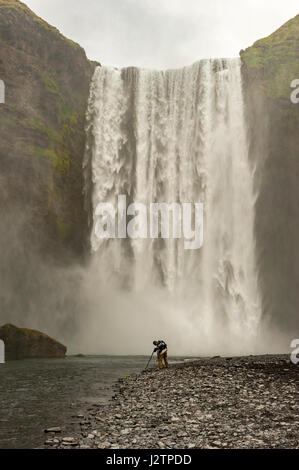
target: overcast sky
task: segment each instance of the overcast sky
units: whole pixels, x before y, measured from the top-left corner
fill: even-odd
[[[100,61],[103,65],[118,66],[134,66],[164,69],[188,65],[200,59],[210,57],[236,57],[241,49],[250,46],[254,41],[270,34],[285,22],[299,13],[299,0],[62,0],[25,0],[26,4],[37,14],[56,27],[65,35],[85,48],[88,58]]]

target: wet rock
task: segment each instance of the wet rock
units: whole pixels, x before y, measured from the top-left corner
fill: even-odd
[[[165,444],[162,442],[160,441],[157,443],[159,448],[161,449],[165,449]]]
[[[46,442],[45,440],[45,445],[50,446],[52,446],[56,444],[53,440],[47,440]]]
[[[71,437],[64,437],[63,436],[62,441],[65,445],[66,442],[68,444],[75,443],[75,438]]]
[[[111,445],[109,441],[108,441],[98,444],[98,448],[101,449],[111,448],[110,447]]]
[[[43,432],[48,433],[59,433],[61,432],[61,428],[59,427],[53,427],[45,429],[45,431]]]

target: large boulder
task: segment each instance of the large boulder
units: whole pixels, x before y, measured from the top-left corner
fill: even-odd
[[[5,347],[5,359],[10,360],[28,358],[64,358],[67,350],[65,346],[41,332],[35,330],[20,328],[10,324],[0,327],[0,339],[4,341]]]

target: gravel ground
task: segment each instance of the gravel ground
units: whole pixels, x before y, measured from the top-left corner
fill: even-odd
[[[115,388],[115,394],[108,405],[93,405],[82,414],[78,414],[74,420],[72,433],[64,436],[63,432],[47,432],[46,448],[168,449],[217,448],[299,448],[299,404],[298,385],[299,367],[290,362],[289,356],[272,355],[251,357],[201,359],[195,362],[175,366],[160,371],[151,370],[134,377],[120,379]]]

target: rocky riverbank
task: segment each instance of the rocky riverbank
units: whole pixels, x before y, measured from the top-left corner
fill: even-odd
[[[113,449],[138,448],[157,449],[189,448],[299,448],[299,424],[298,367],[292,364],[288,356],[277,355],[234,358],[221,358],[201,359],[197,361],[175,366],[161,371],[151,370],[134,377],[120,379],[116,387],[115,394],[109,404],[103,406],[95,404],[84,412],[77,415],[72,433],[64,436],[59,428],[48,433],[45,448],[109,448]]]

